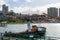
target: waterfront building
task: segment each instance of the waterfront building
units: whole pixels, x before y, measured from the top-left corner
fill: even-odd
[[[4,5],[2,5],[2,10],[4,17],[8,12],[8,5],[7,7],[4,3]]]
[[[8,14],[8,5],[7,7],[4,3],[4,5],[2,5],[2,14],[3,20],[4,20],[8,19],[6,18],[6,14]]]
[[[0,15],[2,15],[2,11],[0,11]]]
[[[8,14],[8,6],[6,6],[6,10],[5,8],[6,11],[6,14]]]
[[[59,19],[60,17],[60,7],[59,9]]]
[[[54,17],[58,17],[58,8],[54,7],[51,7],[47,9],[48,17],[51,17],[49,16]]]

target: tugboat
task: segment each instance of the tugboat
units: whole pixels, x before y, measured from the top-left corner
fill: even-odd
[[[28,30],[24,32],[14,33],[9,32],[11,33],[4,32],[6,33],[2,36],[8,37],[12,37],[21,38],[33,38],[31,37],[36,38],[40,38],[41,36],[45,36],[46,30],[46,28],[44,27],[37,27],[36,25],[32,25],[32,28],[30,28],[30,20],[26,20],[28,21],[27,26],[28,26]]]

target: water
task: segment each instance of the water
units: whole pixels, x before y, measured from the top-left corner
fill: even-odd
[[[33,25],[37,25],[39,27],[44,26],[42,27],[46,27],[46,36],[53,37],[60,37],[60,24],[58,23],[34,23],[36,24],[31,24],[31,27]],[[7,27],[0,27],[0,33],[4,33],[5,31],[10,32],[15,32],[13,33],[25,31],[27,30],[27,24],[8,24]]]

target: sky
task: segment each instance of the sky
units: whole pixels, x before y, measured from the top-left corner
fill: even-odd
[[[38,13],[42,12],[46,12],[47,10],[47,8],[51,7],[55,7],[60,8],[60,0],[0,0],[0,10],[2,10],[2,5],[4,4],[8,6],[10,11],[11,10],[12,10],[17,13],[23,12],[21,13],[26,13],[30,14],[31,13],[35,13],[38,12]],[[29,12],[29,13],[28,13],[28,12]]]

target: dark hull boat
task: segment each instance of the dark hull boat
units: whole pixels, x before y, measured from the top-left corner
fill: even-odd
[[[24,32],[16,33],[5,33],[4,36],[6,37],[10,37],[23,38],[40,38],[41,36],[45,36],[46,30],[46,28],[44,27],[38,27],[35,25],[31,26],[33,27],[31,29],[30,22],[31,21],[27,20],[28,21],[27,26],[28,26],[28,30]]]
[[[6,37],[10,37],[21,38],[31,38],[31,37],[35,38],[39,38],[43,36],[45,36],[46,28],[44,27],[40,27],[39,30],[40,28],[42,29],[35,32],[26,32],[14,33],[5,33],[4,36]]]

